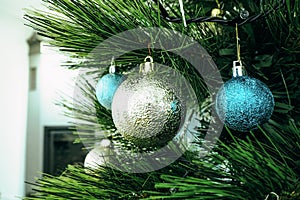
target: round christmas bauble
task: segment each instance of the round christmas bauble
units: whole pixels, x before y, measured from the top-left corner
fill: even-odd
[[[124,79],[124,78],[121,74],[109,73],[100,78],[96,86],[96,95],[98,100],[101,105],[107,109],[111,109],[112,100],[115,93],[117,89]]]
[[[111,142],[107,139],[103,139],[100,144],[100,145],[91,150],[86,156],[85,160],[84,161],[84,167],[93,169],[97,169],[99,166],[103,166],[104,164],[109,162],[111,156],[114,156],[114,152],[112,148],[111,147]]]
[[[220,89],[217,94],[216,99],[216,109],[217,113],[220,118],[229,128],[243,132],[246,132],[254,128],[258,125],[267,122],[270,118],[274,109],[274,99],[272,94],[268,87],[262,82],[257,79],[247,76],[237,76],[226,82]]]
[[[127,139],[139,147],[155,147],[164,145],[176,135],[181,123],[181,117],[184,116],[184,108],[178,92],[168,84],[168,82],[147,74],[145,75],[134,76],[126,79],[118,88],[113,99],[112,106],[112,115],[114,123],[119,132]]]

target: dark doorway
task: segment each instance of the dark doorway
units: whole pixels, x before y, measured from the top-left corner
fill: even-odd
[[[74,144],[76,137],[73,133],[74,128],[67,126],[47,126],[44,130],[44,164],[43,168],[45,173],[53,175],[60,175],[64,171],[68,164],[83,163],[87,152],[83,150],[83,145],[80,143]]]

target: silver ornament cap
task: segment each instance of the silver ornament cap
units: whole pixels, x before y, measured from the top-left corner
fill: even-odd
[[[233,61],[233,66],[232,70],[233,74],[233,77],[243,76],[246,75],[246,71],[243,65],[242,66],[242,62],[238,60],[239,61]]]

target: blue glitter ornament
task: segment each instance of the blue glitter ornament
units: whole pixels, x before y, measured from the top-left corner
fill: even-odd
[[[224,84],[217,93],[216,100],[215,104],[217,113],[219,117],[229,128],[243,132],[246,132],[256,127],[260,124],[267,122],[270,118],[274,109],[274,99],[272,94],[268,87],[262,82],[254,78],[247,76],[236,76],[231,79]]]
[[[124,78],[121,74],[113,73],[109,73],[100,78],[96,86],[96,95],[98,100],[101,105],[107,109],[111,110],[111,106],[113,97],[117,89],[122,82],[123,82]]]

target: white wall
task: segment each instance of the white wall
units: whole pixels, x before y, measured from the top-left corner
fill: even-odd
[[[61,62],[65,60],[66,58],[53,49],[48,47],[42,43],[41,46],[41,53],[37,54],[31,55],[29,59],[30,67],[37,67],[37,88],[33,91],[29,91],[28,96],[28,110],[27,133],[26,177],[26,181],[34,182],[36,177],[40,177],[42,175],[38,172],[43,172],[43,156],[44,134],[44,126],[68,126],[71,120],[63,115],[64,109],[56,104],[57,102],[61,101],[63,95],[73,97],[74,83],[74,79],[78,72],[74,70],[69,70],[60,66]],[[26,193],[31,193],[31,185],[26,185]]]
[[[52,48],[42,44],[41,52],[40,68],[39,79],[39,84],[41,92],[40,97],[41,109],[40,113],[41,126],[71,125],[68,123],[72,120],[63,115],[64,109],[55,104],[60,101],[62,97],[67,97],[65,96],[73,97],[75,79],[78,73],[78,70],[70,70],[63,67],[61,65],[62,62],[66,61],[68,58]]]
[[[1,200],[9,200],[16,199],[25,195],[25,172],[26,136],[27,120],[28,86],[28,70],[29,66],[28,51],[28,46],[26,41],[33,33],[32,29],[24,26],[23,13],[22,8],[27,7],[30,5],[39,6],[40,0],[1,0],[0,5],[0,93],[1,95],[0,106],[0,190]],[[47,69],[45,68],[46,71],[40,70],[43,74],[43,80],[40,87],[44,87],[45,93],[41,96],[37,95],[35,100],[29,102],[31,106],[29,110],[36,106],[35,101],[43,100],[45,104],[41,103],[37,111],[44,114],[35,120],[39,123],[40,131],[33,133],[39,136],[42,135],[41,128],[44,124],[51,125],[57,125],[64,124],[66,120],[61,117],[59,109],[53,105],[52,99],[56,97],[54,93],[59,86],[55,84],[59,77],[64,77],[65,70],[54,72],[55,68]],[[37,154],[32,154],[30,159],[37,165],[32,166],[32,173],[40,169],[41,163],[41,145],[36,149],[30,149]],[[31,143],[40,145],[40,137]],[[52,60],[46,60],[40,62],[47,62],[50,67]],[[66,90],[61,86],[62,91]]]
[[[26,41],[26,37],[29,36],[29,29],[25,28],[20,18],[12,13],[11,7],[4,7],[1,1],[0,14],[0,82],[0,90],[1,94],[0,109],[1,112],[0,117],[0,137],[0,158],[1,162],[0,169],[0,191],[2,199],[14,199],[15,196],[22,196],[24,193],[24,173],[25,169],[24,165],[25,159],[25,141],[27,102],[28,74],[27,70],[28,64],[28,49]]]

